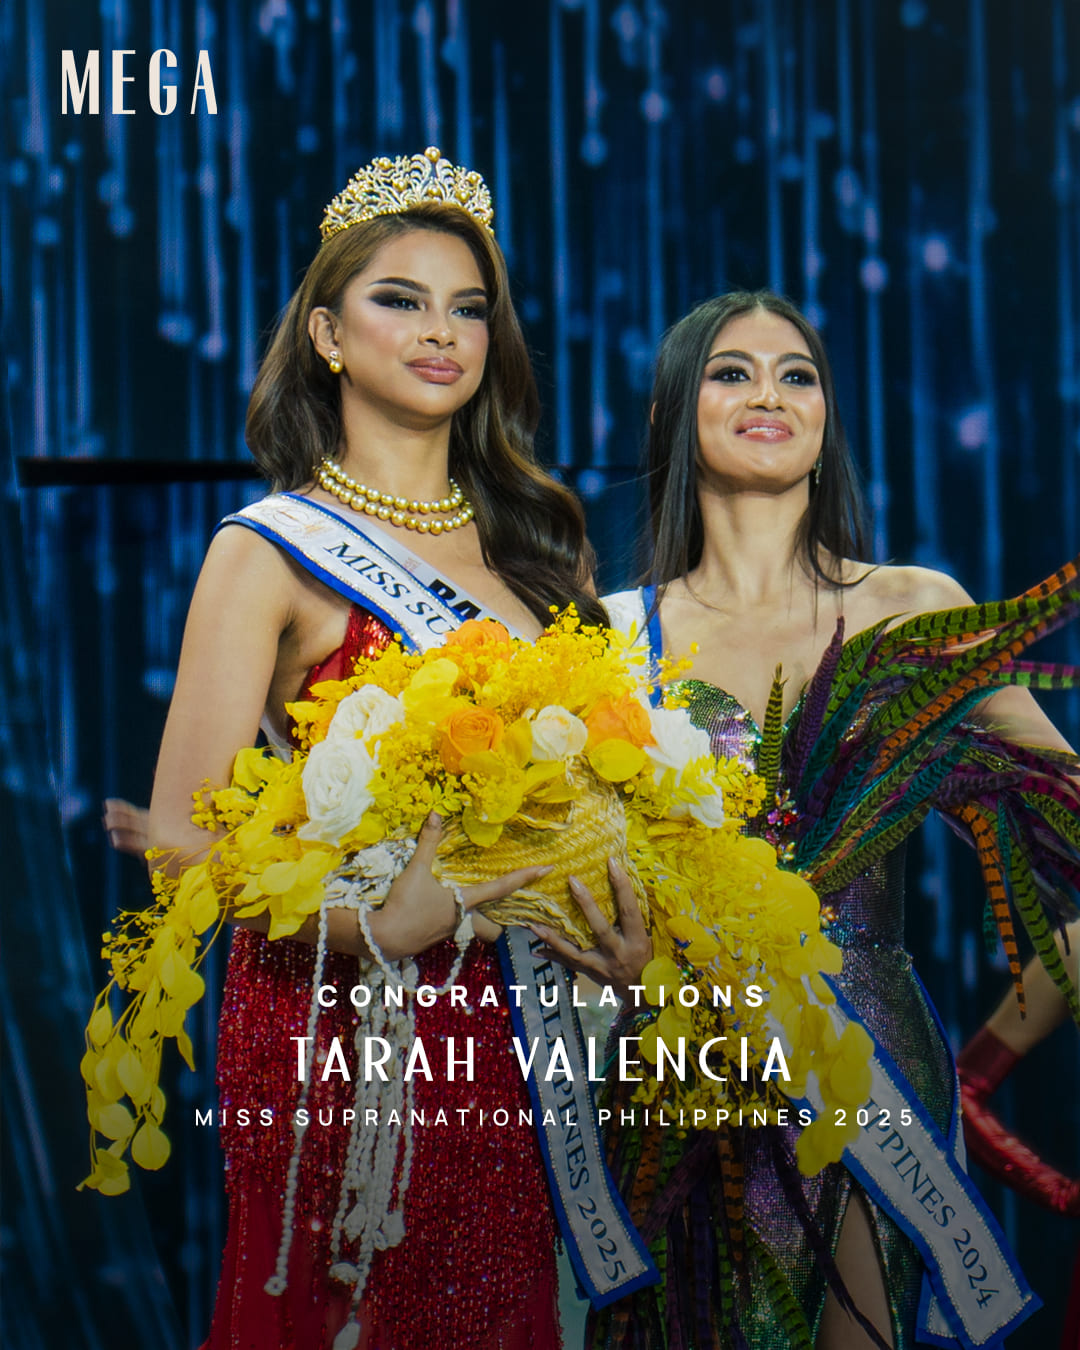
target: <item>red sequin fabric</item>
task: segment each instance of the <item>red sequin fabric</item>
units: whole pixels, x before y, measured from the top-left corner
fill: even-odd
[[[543,1166],[533,1129],[518,1119],[530,1103],[513,1051],[505,991],[493,949],[475,940],[468,951],[458,984],[467,989],[462,1007],[445,995],[415,1012],[416,1037],[422,1038],[434,1079],[417,1078],[414,1108],[427,1122],[413,1127],[414,1155],[405,1205],[406,1236],[400,1245],[376,1254],[364,1297],[360,1350],[557,1350],[561,1343],[556,1307],[555,1229]],[[331,1038],[338,1036],[352,1075],[364,1072],[353,1045],[358,1016],[348,995],[359,983],[356,960],[330,953],[322,982],[337,989],[337,1006],[320,1011],[307,1107],[311,1121],[304,1136],[287,1293],[277,1298],[264,1292],[280,1242],[286,1173],[293,1146],[292,1117],[299,1093],[295,1036],[306,1035],[315,957],[310,946],[237,930],[234,935],[221,1013],[217,1070],[229,1208],[229,1231],[211,1333],[204,1350],[328,1350],[347,1316],[349,1289],[329,1278],[328,1236],[338,1202],[354,1085],[335,1075],[320,1081]],[[352,609],[344,646],[310,673],[307,684],[348,674],[356,657],[378,651],[391,640],[387,628],[362,610]],[[447,941],[418,957],[421,981],[438,987],[449,971],[455,947]],[[474,1078],[468,1082],[460,1065],[450,1080],[446,1054],[451,1037],[459,1061],[473,1038]]]

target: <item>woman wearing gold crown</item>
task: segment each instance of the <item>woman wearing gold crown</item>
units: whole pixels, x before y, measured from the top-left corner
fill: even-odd
[[[538,400],[483,182],[430,150],[406,160],[378,159],[359,173],[325,212],[321,247],[279,323],[250,398],[246,439],[276,494],[224,522],[210,547],[192,602],[150,810],[152,841],[179,859],[205,850],[205,833],[190,823],[192,794],[205,782],[227,783],[235,755],[263,730],[273,744],[290,741],[285,706],[317,682],[350,673],[354,658],[383,649],[395,631],[428,641],[467,617],[491,612],[525,637],[539,634],[552,607],[575,603],[584,616],[603,617],[590,587],[591,559],[577,502],[538,467],[531,448]],[[293,940],[268,941],[256,920],[234,934],[220,1022],[218,1068],[230,1214],[229,1233],[209,1348],[473,1347],[558,1346],[553,1222],[537,1143],[528,1127],[495,1128],[456,1123],[493,1106],[529,1105],[510,1057],[508,1011],[492,948],[471,938],[464,909],[509,894],[544,871],[529,868],[465,890],[441,885],[431,871],[441,827],[434,817],[380,908],[362,925],[355,907],[330,908],[322,933],[314,920]],[[419,982],[439,986],[451,975],[469,990],[467,1030],[476,1045],[475,1079],[418,1081],[412,1105],[446,1113],[449,1125],[414,1131],[407,1159],[375,1151],[371,1168],[395,1188],[396,1212],[356,1219],[368,1181],[344,1120],[355,1099],[340,1073],[321,1076],[331,1036],[350,1048],[362,1020],[348,1004],[358,960],[376,950],[387,963],[415,957]],[[462,1032],[462,1011],[440,998],[416,1011],[415,1033],[431,1048]],[[321,985],[336,990],[336,1006],[322,1007],[306,1083],[298,1082],[317,968]],[[298,1104],[311,1124],[293,1130]]]

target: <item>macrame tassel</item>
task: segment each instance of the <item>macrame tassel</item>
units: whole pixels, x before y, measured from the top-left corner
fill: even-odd
[[[361,1329],[357,1321],[351,1318],[337,1334],[332,1345],[332,1350],[354,1350],[358,1344]]]

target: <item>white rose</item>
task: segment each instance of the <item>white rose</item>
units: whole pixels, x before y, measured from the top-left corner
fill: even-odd
[[[310,821],[298,830],[300,837],[336,844],[356,826],[374,799],[369,787],[377,763],[360,740],[341,738],[320,741],[312,747],[302,772],[302,782]]]
[[[340,702],[328,727],[326,740],[345,738],[368,738],[379,734],[404,720],[404,711],[400,700],[375,685],[366,685],[347,696]]]
[[[588,739],[588,729],[579,718],[560,705],[548,705],[540,710],[531,723],[532,737],[532,757],[538,761],[551,761],[568,759],[581,753]]]
[[[656,743],[645,747],[646,753],[659,769],[672,768],[679,772],[690,762],[704,756],[712,757],[711,741],[708,732],[693,725],[686,709],[651,708],[650,715],[652,734]]]

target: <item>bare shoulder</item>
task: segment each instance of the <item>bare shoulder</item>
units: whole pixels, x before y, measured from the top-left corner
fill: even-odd
[[[883,565],[876,567],[858,563],[864,574],[858,588],[891,607],[892,612],[900,613],[925,612],[972,603],[972,598],[954,578],[942,571],[915,565]]]
[[[862,563],[847,563],[845,567],[845,579],[851,585],[845,597],[848,607],[857,611],[861,626],[867,626],[884,618],[903,617],[971,604],[973,599],[958,582],[948,574],[934,569],[918,566],[873,565]]]
[[[282,577],[289,575],[290,570],[283,552],[272,542],[254,530],[242,525],[230,523],[223,526],[213,536],[205,558],[203,570],[213,574],[222,573],[269,579],[276,574]]]
[[[301,601],[303,590],[297,567],[278,546],[255,531],[240,525],[229,525],[219,529],[211,541],[200,572],[195,594],[195,602],[210,603],[225,612],[254,611],[264,616],[270,613],[284,616],[292,613]]]

